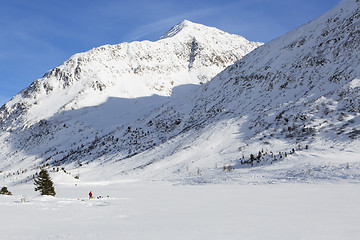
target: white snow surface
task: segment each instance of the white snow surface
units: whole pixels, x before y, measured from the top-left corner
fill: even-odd
[[[319,184],[234,185],[228,184],[199,186],[187,185],[171,185],[165,182],[149,182],[133,179],[119,181],[87,182],[80,180],[68,180],[65,173],[53,173],[57,197],[39,196],[34,193],[32,184],[25,184],[12,188],[14,196],[0,196],[0,210],[4,216],[0,221],[2,228],[0,239],[15,240],[45,240],[66,239],[89,240],[102,239],[106,240],[119,239],[154,239],[158,240],[173,239],[201,239],[212,240],[225,239],[229,240],[242,239],[282,239],[353,240],[358,239],[359,233],[360,209],[358,205],[360,198],[360,192],[358,185],[346,184]],[[90,190],[94,193],[95,199],[88,199],[87,195]],[[98,195],[104,198],[97,199]],[[22,204],[21,199],[26,199]]]

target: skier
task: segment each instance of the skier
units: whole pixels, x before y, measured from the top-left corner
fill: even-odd
[[[92,199],[92,192],[90,190],[89,195],[89,199]]]

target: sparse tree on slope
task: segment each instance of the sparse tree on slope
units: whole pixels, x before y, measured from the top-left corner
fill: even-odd
[[[42,169],[38,175],[34,178],[34,183],[36,186],[35,191],[40,191],[40,194],[43,195],[48,195],[55,196],[56,193],[55,192],[52,181],[47,170],[43,169]]]

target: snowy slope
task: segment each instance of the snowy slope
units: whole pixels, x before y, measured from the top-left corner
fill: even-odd
[[[37,80],[28,88],[22,91],[3,107],[0,113],[0,120],[3,130],[15,129],[24,125],[31,125],[40,120],[45,119],[64,111],[99,105],[105,102],[109,98],[123,98],[130,99],[154,95],[165,96],[170,96],[173,88],[180,85],[205,83],[226,67],[233,63],[261,44],[248,41],[241,36],[229,34],[217,29],[190,22],[186,20],[174,27],[177,31],[171,38],[169,32],[156,42],[144,41],[101,46],[84,53],[76,54],[59,66],[46,73],[43,78]]]
[[[329,181],[347,179],[351,181],[358,179],[360,167],[359,160],[359,130],[360,97],[359,93],[360,65],[360,1],[350,0],[344,2],[319,18],[255,50],[233,65],[229,67],[207,84],[201,87],[194,95],[191,110],[186,112],[174,105],[168,105],[155,121],[181,118],[181,129],[173,131],[175,138],[162,145],[165,150],[158,148],[148,153],[135,158],[133,162],[145,160],[152,162],[157,153],[156,161],[148,167],[150,176],[165,175],[167,179],[170,174],[162,174],[170,171],[181,178],[197,174],[203,169],[203,174],[210,172],[208,181],[217,181],[212,175],[219,176],[223,164],[233,166],[242,177],[247,173],[251,176],[260,176],[259,182],[275,182],[280,179],[305,181],[313,179]],[[257,169],[248,170],[252,166],[264,166]],[[179,130],[186,133],[178,134]]]
[[[120,128],[142,117],[176,96],[189,94],[188,89],[207,82],[222,70],[262,44],[248,41],[241,36],[229,34],[217,29],[190,22],[186,20],[176,26],[155,42],[145,41],[102,46],[83,53],[76,54],[59,66],[45,74],[43,78],[37,80],[29,87],[22,91],[0,109],[0,145],[1,153],[0,157],[2,169],[11,169],[14,164],[19,168],[23,168],[27,165],[34,166],[51,157],[52,161],[60,160],[78,149],[89,149],[89,145],[101,138],[106,134]],[[110,137],[111,141],[118,143],[118,138]],[[118,151],[117,147],[112,146],[112,151]]]
[[[347,0],[319,18],[267,44],[256,49],[234,64],[228,67],[210,81],[198,87],[191,82],[183,82],[172,89],[173,94],[169,97],[166,88],[154,90],[158,95],[143,94],[131,99],[127,96],[109,97],[100,105],[82,104],[78,99],[72,110],[65,107],[62,112],[42,121],[11,133],[7,120],[3,124],[4,130],[0,136],[2,141],[3,175],[9,176],[14,173],[12,166],[14,158],[20,173],[30,166],[34,168],[40,164],[58,165],[81,172],[84,179],[125,178],[130,175],[141,178],[162,179],[191,183],[216,182],[232,180],[242,183],[272,183],[286,181],[321,181],[330,182],[335,181],[358,182],[360,177],[359,146],[359,88],[360,2],[356,0]],[[156,43],[176,39],[188,39],[188,22],[184,22],[172,29]],[[194,38],[190,38],[187,58],[186,71],[190,73],[196,65],[198,46]],[[212,28],[204,37],[211,40],[215,33]],[[198,67],[206,65],[207,57],[199,59]],[[22,119],[10,117],[11,121]],[[125,116],[116,112],[126,112]],[[195,28],[202,26],[190,24]]]
[[[162,179],[186,179],[193,181],[215,182],[228,179],[235,179],[240,182],[316,181],[358,181],[360,175],[359,150],[359,115],[360,109],[359,94],[360,64],[359,59],[360,2],[353,0],[344,2],[319,18],[255,50],[233,65],[229,67],[207,84],[195,90],[191,100],[176,99],[180,102],[166,104],[160,111],[144,118],[131,126],[135,131],[137,145],[128,145],[127,149],[139,154],[124,160],[119,165],[120,170]],[[150,146],[147,141],[164,143],[145,152],[139,151],[136,147]],[[230,174],[224,175],[222,167],[231,165],[235,170]]]

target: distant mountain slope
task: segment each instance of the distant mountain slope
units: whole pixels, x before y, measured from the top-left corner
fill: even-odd
[[[60,113],[32,125],[17,129],[12,121],[18,121],[22,118],[6,117],[2,125],[4,130],[0,136],[4,171],[15,165],[20,169],[44,163],[82,170],[82,177],[87,174],[117,178],[137,174],[142,178],[159,179],[172,179],[190,182],[215,182],[235,179],[240,182],[269,182],[322,180],[326,181],[341,180],[358,182],[360,175],[359,146],[360,126],[360,67],[360,0],[347,0],[317,19],[256,49],[217,75],[210,81],[199,86],[184,83],[174,84],[170,98],[165,90],[156,89],[161,95],[142,94],[132,99],[125,96],[111,97],[99,105],[83,104],[81,108],[73,105]],[[206,64],[205,58],[198,52],[199,46],[193,38],[187,38],[187,21],[171,29],[158,43],[173,39],[188,39],[188,47],[184,58],[186,62],[181,69],[189,73]],[[212,30],[206,36],[212,39]]]
[[[356,139],[356,130],[359,124],[356,120],[360,110],[359,94],[360,64],[359,56],[360,52],[360,1],[350,0],[342,3],[334,9],[314,21],[303,26],[259,48],[224,71],[207,85],[203,87],[202,96],[195,105],[199,106],[203,102],[207,102],[206,107],[217,105],[219,109],[230,111],[239,116],[243,114],[249,119],[246,128],[250,129],[246,138],[259,138],[265,141],[274,138],[281,138],[292,139],[297,142],[318,138],[336,140]]]
[[[16,96],[0,110],[0,122],[3,129],[20,127],[23,123],[29,125],[63,111],[90,106],[95,106],[105,102],[108,97],[134,98],[148,96],[155,94],[162,96],[171,96],[173,87],[185,84],[194,84],[205,83],[226,67],[242,57],[261,44],[248,41],[241,36],[229,34],[217,29],[190,22],[186,20],[174,27],[178,32],[169,38],[169,33],[156,42],[145,41],[141,42],[123,43],[116,45],[107,45],[96,48],[84,53],[76,54],[59,66],[45,74],[43,78],[37,80],[29,87]]]
[[[211,81],[194,92],[192,100],[174,104],[170,103],[163,107],[161,112],[138,122],[137,129],[145,129],[151,139],[166,140],[158,147],[123,161],[121,169],[132,170],[144,174],[144,169],[153,178],[176,178],[183,179],[192,175],[200,175],[201,170],[210,179],[222,179],[224,175],[215,169],[225,165],[244,170],[238,174],[248,173],[246,169],[252,166],[265,166],[255,172],[261,176],[271,173],[269,178],[303,179],[314,178],[327,180],[338,179],[355,179],[360,176],[359,148],[360,126],[360,13],[360,0],[347,0],[317,19],[255,50],[219,74]],[[150,138],[146,136],[137,139],[141,146]],[[282,161],[278,168],[269,166],[278,161]]]
[[[83,53],[76,54],[59,66],[46,73],[43,78],[37,80],[0,108],[0,158],[4,167],[6,162],[12,162],[11,166],[16,165],[18,159],[27,159],[23,162],[37,162],[43,158],[55,160],[61,160],[76,148],[86,148],[94,141],[113,131],[142,117],[173,98],[177,95],[189,95],[188,89],[207,82],[222,70],[262,44],[251,42],[240,36],[229,34],[217,29],[190,22],[185,20],[155,42],[145,41],[102,46]],[[173,92],[174,86],[178,91]]]

